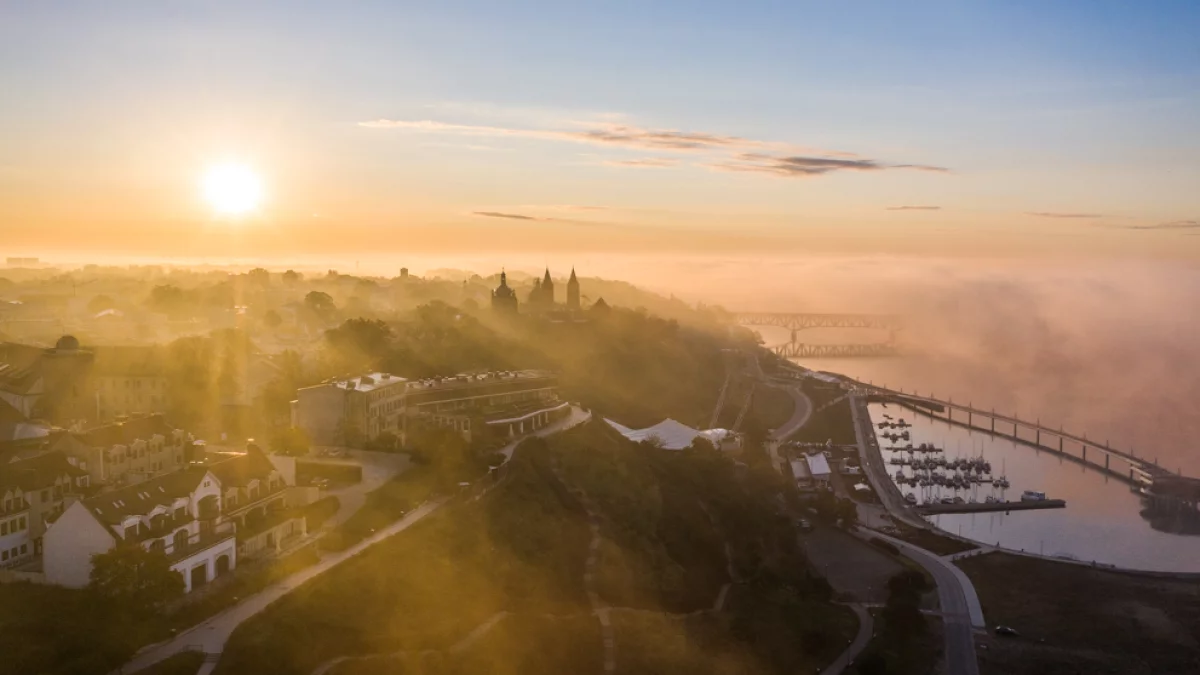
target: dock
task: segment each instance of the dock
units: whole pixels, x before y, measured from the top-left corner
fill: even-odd
[[[929,515],[959,513],[972,513],[1065,508],[1066,502],[1060,499],[1046,499],[1030,501],[1009,501],[944,504],[940,503],[920,505],[914,507],[917,512],[923,515]]]

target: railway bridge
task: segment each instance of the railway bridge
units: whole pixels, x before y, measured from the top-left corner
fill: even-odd
[[[747,326],[769,326],[789,329],[791,336],[790,342],[769,346],[776,354],[785,358],[877,357],[894,356],[899,353],[896,341],[897,333],[904,327],[901,317],[889,315],[830,313],[743,312],[735,315],[739,324]],[[888,337],[885,342],[838,344],[813,344],[801,342],[798,338],[801,331],[815,328],[870,329],[888,331]]]

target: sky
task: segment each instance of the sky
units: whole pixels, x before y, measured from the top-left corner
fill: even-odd
[[[660,253],[774,255],[813,254],[1129,258],[1196,263],[1200,255],[1200,3],[1076,1],[812,2],[514,2],[491,2],[6,2],[0,8],[0,254],[66,252],[77,256],[338,256],[516,251],[546,256]],[[202,188],[209,168],[231,162],[247,166],[262,180],[262,205],[239,218],[215,213]]]

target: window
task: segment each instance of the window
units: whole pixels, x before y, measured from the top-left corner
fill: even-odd
[[[5,521],[7,522],[0,523],[0,536],[6,536],[9,532],[9,522]]]
[[[6,550],[1,553],[0,554],[0,561],[7,561],[9,558],[9,552]]]
[[[26,518],[27,517],[23,516],[18,519],[19,530],[25,530],[27,526]]]
[[[20,549],[20,553],[23,555],[27,553],[27,544],[21,544]]]
[[[49,501],[49,489],[42,489],[40,497],[43,502]]]

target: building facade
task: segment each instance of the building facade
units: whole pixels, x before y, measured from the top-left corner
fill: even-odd
[[[0,567],[14,566],[42,553],[43,538],[48,528],[66,509],[71,503],[81,498],[90,487],[88,474],[76,466],[62,452],[45,452],[26,459],[16,459],[0,464]]]
[[[299,389],[296,400],[292,402],[292,426],[305,431],[314,445],[357,445],[386,431],[402,437],[406,380],[388,373],[376,372],[353,378],[338,380]]]
[[[92,556],[122,545],[138,545],[148,550],[163,552],[173,569],[182,575],[187,593],[235,569],[241,559],[281,551],[287,540],[307,534],[305,519],[287,504],[287,484],[268,458],[253,445],[244,454],[196,465],[138,484],[72,503],[45,534],[43,568],[48,582],[69,587],[85,587],[91,578]]]
[[[52,439],[48,448],[60,451],[76,460],[78,466],[88,472],[93,484],[115,487],[136,483],[179,470],[187,465],[194,438],[184,430],[171,427],[160,414],[152,414],[91,428],[85,431],[63,433]]]
[[[298,399],[292,402],[293,426],[306,432],[314,445],[359,445],[387,431],[406,443],[411,431],[422,425],[452,428],[469,440],[481,439],[486,435],[508,439],[542,427],[568,412],[566,404],[559,400],[557,376],[541,371],[505,371],[410,380],[383,373],[375,373],[347,380],[340,380],[298,390]]]

